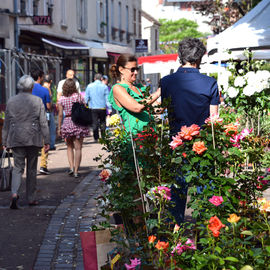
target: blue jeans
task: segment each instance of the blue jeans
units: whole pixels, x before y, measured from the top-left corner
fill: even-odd
[[[169,210],[174,217],[176,221],[179,225],[184,222],[185,213],[186,203],[187,199],[188,185],[186,182],[184,177],[178,176],[177,175],[176,180],[177,184],[181,187],[180,188],[176,188],[173,184],[171,187],[171,199],[172,201],[175,205],[169,209]]]
[[[54,148],[55,147],[56,133],[56,128],[54,114],[53,112],[50,112],[49,128],[50,136],[50,148]]]

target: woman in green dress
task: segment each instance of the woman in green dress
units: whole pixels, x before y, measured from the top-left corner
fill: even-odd
[[[144,97],[146,88],[141,85],[136,85],[134,84],[136,80],[138,73],[139,68],[137,64],[137,58],[133,55],[125,54],[121,54],[118,59],[116,64],[110,69],[112,77],[117,77],[121,81],[113,86],[109,96],[109,100],[115,110],[119,111],[120,116],[121,116],[124,128],[128,132],[130,131],[135,134],[143,130],[143,127],[147,125],[151,117],[147,111],[145,111],[145,106],[139,102],[143,101],[147,101],[148,104],[151,104],[157,100],[160,95],[160,89],[146,98]]]

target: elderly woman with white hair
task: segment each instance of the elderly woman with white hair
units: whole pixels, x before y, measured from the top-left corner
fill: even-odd
[[[33,206],[39,204],[35,197],[36,193],[36,179],[38,155],[39,151],[43,146],[43,141],[45,145],[45,151],[49,151],[49,145],[50,139],[48,126],[44,106],[41,98],[32,95],[32,89],[34,85],[34,81],[32,77],[25,75],[19,79],[17,86],[19,93],[9,99],[6,107],[5,118],[2,134],[2,142],[4,149],[12,149],[14,161],[14,166],[12,174],[12,184],[11,191],[12,195],[10,207],[12,209],[18,209],[17,201],[19,197],[18,193],[21,183],[22,176],[25,166],[25,159],[26,161],[26,194],[29,206]]]

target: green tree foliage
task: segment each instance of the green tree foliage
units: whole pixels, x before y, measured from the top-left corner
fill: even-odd
[[[208,17],[206,22],[210,25],[214,34],[217,34],[223,31],[230,26],[236,22],[250,10],[256,6],[262,0],[227,0],[229,1],[221,0],[204,0],[206,1],[191,2],[192,7],[197,11],[203,15]]]
[[[180,19],[175,21],[164,19],[160,19],[159,22],[161,23],[159,35],[160,35],[160,43],[161,41],[160,47],[163,52],[168,54],[169,53],[175,53],[177,52],[178,44],[180,41],[186,38],[199,38],[205,36],[205,34],[200,32],[197,30],[198,26],[196,22],[182,18]]]

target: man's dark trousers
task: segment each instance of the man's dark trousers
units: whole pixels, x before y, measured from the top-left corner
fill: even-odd
[[[99,138],[99,127],[101,131],[101,135],[102,137],[104,133],[105,135],[106,125],[106,109],[92,109],[92,113],[93,129],[93,135],[95,140],[98,140]]]

